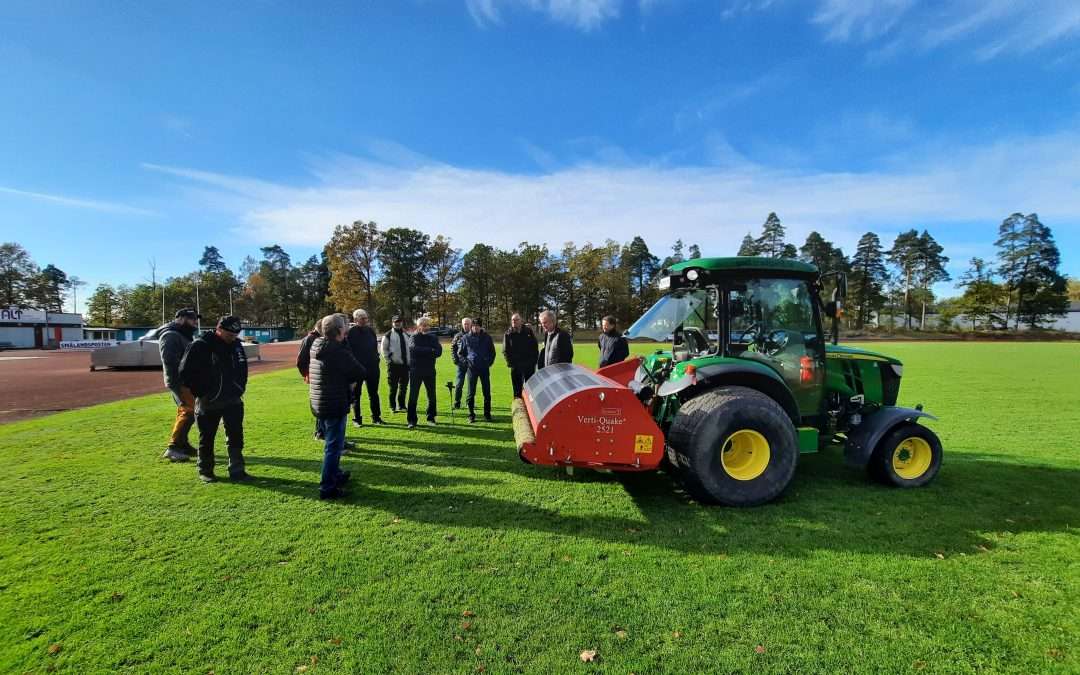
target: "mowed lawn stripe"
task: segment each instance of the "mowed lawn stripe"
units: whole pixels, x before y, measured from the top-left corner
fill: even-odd
[[[745,510],[703,507],[687,500],[667,475],[566,474],[521,463],[516,456],[508,419],[509,381],[504,369],[495,371],[496,423],[468,425],[461,410],[451,425],[445,387],[440,386],[440,427],[408,431],[400,414],[389,427],[348,430],[361,449],[344,460],[356,484],[345,504],[316,500],[321,445],[312,439],[305,385],[291,369],[254,376],[246,400],[247,454],[255,485],[198,484],[192,466],[159,461],[173,408],[164,393],[0,426],[0,458],[7,469],[0,499],[0,671],[298,672],[573,672],[599,669],[612,672],[1007,671],[1077,670],[1080,617],[1080,499],[1080,344],[876,343],[869,347],[905,360],[900,404],[924,403],[946,448],[945,465],[933,486],[917,491],[895,491],[871,483],[833,451],[803,457],[791,490],[775,505]],[[594,365],[595,347],[575,345],[580,363]],[[451,364],[441,360],[439,385],[452,378]],[[595,662],[582,663],[582,650],[597,650]]]

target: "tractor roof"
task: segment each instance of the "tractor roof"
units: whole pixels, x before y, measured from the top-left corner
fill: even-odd
[[[700,258],[686,260],[672,265],[667,269],[667,273],[679,273],[691,268],[695,268],[715,272],[734,272],[742,274],[760,272],[764,274],[788,273],[799,276],[816,275],[819,270],[813,265],[795,260],[752,256]]]

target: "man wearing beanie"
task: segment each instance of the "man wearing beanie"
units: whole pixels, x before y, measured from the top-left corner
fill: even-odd
[[[174,320],[158,332],[158,343],[163,372],[164,384],[171,394],[177,408],[169,443],[163,457],[173,462],[184,462],[196,454],[196,449],[190,445],[189,432],[195,421],[194,404],[194,397],[190,389],[181,382],[179,374],[180,364],[194,337],[197,321],[201,318],[194,309],[185,308],[177,311]]]

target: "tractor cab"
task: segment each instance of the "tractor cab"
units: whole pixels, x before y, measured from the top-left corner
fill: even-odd
[[[822,324],[826,309],[835,310],[837,298],[827,308],[820,299],[821,282],[815,267],[800,262],[762,258],[716,258],[691,260],[671,267],[661,279],[661,287],[669,292],[626,331],[627,338],[671,342],[671,349],[660,349],[645,359],[644,366],[659,379],[685,373],[688,367],[694,372],[726,364],[728,371],[745,361],[762,367],[754,372],[778,375],[793,396],[798,418],[821,415],[821,386],[825,378],[826,340]]]

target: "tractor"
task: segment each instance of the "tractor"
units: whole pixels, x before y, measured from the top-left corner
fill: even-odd
[[[704,503],[751,507],[775,500],[792,481],[800,455],[841,445],[846,464],[865,468],[874,479],[899,488],[920,487],[932,481],[942,462],[942,446],[935,432],[917,422],[922,418],[937,419],[921,409],[896,406],[904,365],[893,357],[837,344],[847,285],[842,273],[821,274],[815,266],[798,261],[757,257],[695,258],[671,265],[659,275],[660,299],[626,331],[626,338],[664,342],[666,348],[594,371],[574,364],[558,364],[539,370],[525,385],[522,398],[513,401],[512,416],[519,455],[526,463],[617,471],[671,470],[691,497]],[[830,301],[821,299],[826,288],[831,288]]]

